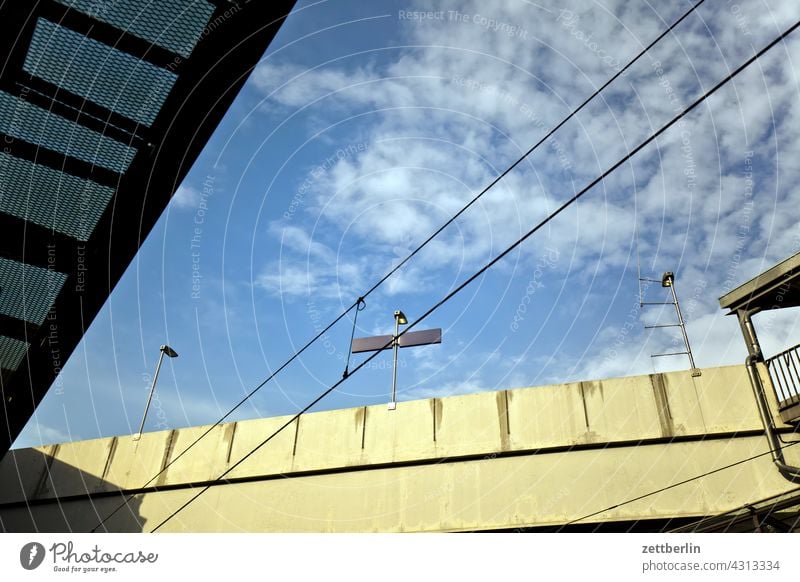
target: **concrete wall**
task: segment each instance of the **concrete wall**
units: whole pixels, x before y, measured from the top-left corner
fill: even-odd
[[[595,521],[715,514],[789,489],[791,485],[776,473],[767,455],[727,469],[721,467],[768,450],[745,368],[736,366],[704,370],[698,379],[685,372],[538,387],[398,403],[396,412],[381,405],[308,414],[294,422],[226,476],[232,483],[213,487],[164,527],[163,531],[426,531],[506,528],[563,523],[662,487],[719,468],[717,473],[593,517]],[[120,501],[117,490],[146,491],[109,523],[110,530],[149,531],[197,491],[188,487],[215,479],[287,421],[287,416],[220,425],[150,484],[150,480],[208,427],[146,433],[138,443],[127,436],[12,451],[0,464],[0,519],[5,530],[89,530]],[[152,492],[153,485],[174,489]]]

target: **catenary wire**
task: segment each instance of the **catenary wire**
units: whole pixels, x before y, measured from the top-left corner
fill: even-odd
[[[742,515],[735,515],[738,512],[752,508],[755,505],[759,505],[768,501],[775,501],[772,506],[770,513],[779,502],[778,499],[787,496],[800,492],[800,487],[798,487],[769,497],[752,503],[748,503],[727,511],[700,519],[689,524],[665,531],[668,533],[686,533],[690,531],[694,533],[699,533],[697,528],[704,527],[713,527],[723,518],[727,516],[732,516],[724,521],[728,523],[728,528],[735,521],[742,519]],[[800,519],[800,513],[797,518]],[[701,531],[708,531],[704,529]]]
[[[390,270],[367,291],[272,373],[246,395],[226,413],[170,461],[142,487],[146,487],[162,474],[255,394],[324,335],[329,330],[355,308],[359,307],[369,295],[376,290],[473,205],[501,180],[534,152],[550,137],[600,94],[607,87],[622,75],[655,45],[667,35],[687,17],[706,1],[699,0],[643,49],[633,58],[541,138],[519,158],[499,175],[464,206],[402,260]],[[128,497],[90,531],[95,531],[129,502],[132,497]]]
[[[552,220],[591,189],[693,110],[759,58],[794,31],[800,24],[800,20],[791,26],[714,86],[601,174],[516,241],[459,285],[398,334],[398,338],[407,333],[516,248],[546,224]],[[340,379],[319,395],[300,411],[220,475],[215,481],[224,482],[224,477],[297,419],[329,394],[378,355],[394,341],[394,338],[362,362],[345,378]],[[186,507],[198,498],[214,484],[207,485],[162,521],[151,531],[155,532]]]
[[[357,324],[358,313],[367,307],[363,297],[359,297],[358,304],[353,318],[353,322],[349,344],[348,351],[345,368],[343,373],[343,377],[347,377],[349,374],[349,366],[352,352],[352,348]]]
[[[699,479],[757,459],[761,457],[775,453],[777,450],[770,449],[763,452],[712,470],[657,489],[649,492],[604,508],[568,522],[562,526],[562,528],[585,520],[595,516],[663,492]],[[794,443],[781,448],[781,450],[789,447],[799,443]]]

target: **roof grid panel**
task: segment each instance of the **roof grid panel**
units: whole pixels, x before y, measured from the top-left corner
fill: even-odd
[[[0,257],[0,312],[13,318],[28,321],[37,325],[42,324],[49,310],[67,278],[66,274],[54,270],[37,267],[6,259]]]
[[[57,231],[82,241],[87,241],[114,193],[111,188],[5,154],[0,154],[0,211]]]
[[[40,18],[37,23],[23,68],[27,72],[129,118],[149,126],[155,119],[177,78],[173,73],[51,22]]]
[[[214,11],[214,6],[202,0],[56,0],[60,3],[120,29],[130,34],[151,42],[185,57],[190,55]]]
[[[63,154],[121,173],[125,172],[136,153],[136,149],[73,122],[4,92],[0,91],[0,131],[9,135],[39,146],[57,151]]]
[[[8,370],[16,370],[24,357],[29,345],[28,343],[4,336],[0,336],[0,368]]]

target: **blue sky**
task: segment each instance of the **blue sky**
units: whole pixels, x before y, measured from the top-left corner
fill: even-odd
[[[19,447],[136,432],[162,342],[181,354],[164,365],[145,430],[212,423],[447,219],[691,5],[682,1],[651,3],[602,2],[540,3],[509,0],[487,6],[479,2],[299,2],[171,203],[15,445]],[[776,49],[419,326],[444,328],[442,345],[401,351],[398,379],[400,400],[687,368],[686,358],[652,359],[649,355],[675,347],[676,334],[645,331],[644,324],[670,322],[670,312],[638,308],[636,223],[643,276],[657,277],[674,270],[698,366],[741,364],[746,353],[735,322],[718,308],[717,297],[800,248],[800,173],[799,39],[794,37]],[[711,1],[689,19],[369,298],[358,320],[357,336],[390,333],[396,308],[413,320],[558,205],[798,18],[800,11],[792,1]],[[293,413],[342,376],[352,322],[347,318],[231,417],[236,419]],[[316,408],[325,409],[387,402],[391,384],[390,353],[382,354]],[[791,311],[756,319],[768,355],[798,342],[798,316]],[[647,289],[647,301],[666,299],[657,284]]]

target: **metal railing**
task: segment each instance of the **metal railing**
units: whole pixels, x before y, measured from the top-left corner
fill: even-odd
[[[797,345],[765,360],[770,375],[777,400],[781,409],[800,403],[800,345]]]

